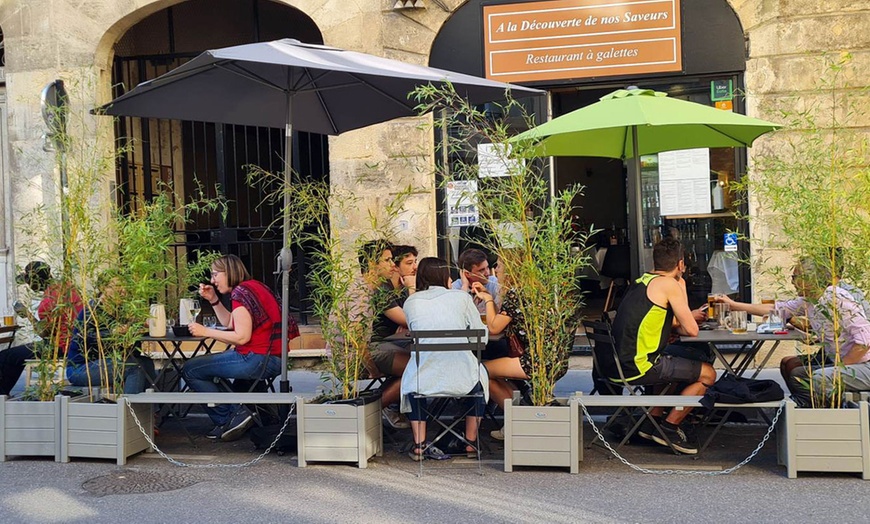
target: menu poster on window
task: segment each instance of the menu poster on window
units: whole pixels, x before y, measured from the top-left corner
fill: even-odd
[[[710,180],[710,161],[709,148],[698,148],[658,153],[658,160],[660,201],[660,214],[664,216],[694,214],[707,214],[711,212]]]
[[[481,143],[477,147],[478,169],[478,175],[480,178],[491,177],[500,177],[509,176],[520,171],[523,166],[522,162],[516,159],[510,159],[511,148],[510,144],[503,144]]]
[[[449,226],[474,226],[478,225],[479,217],[476,199],[477,199],[477,180],[457,180],[448,182],[446,186],[446,194]]]

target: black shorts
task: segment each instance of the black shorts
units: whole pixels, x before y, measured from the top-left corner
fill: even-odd
[[[632,384],[637,384],[641,385],[666,383],[670,382],[687,383],[697,382],[700,377],[703,362],[669,355],[662,355],[650,370],[648,370],[643,376],[631,381]]]
[[[486,345],[484,350],[481,354],[481,360],[485,361],[508,357],[509,351],[509,346],[507,337],[504,337],[498,340],[489,340]]]

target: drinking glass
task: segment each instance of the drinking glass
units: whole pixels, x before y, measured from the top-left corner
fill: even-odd
[[[714,305],[716,304],[715,299],[716,294],[710,293],[707,296],[708,309],[707,310],[707,319],[712,320],[716,318]]]
[[[731,311],[726,322],[726,326],[733,334],[745,334],[747,331],[747,315],[746,311]]]
[[[780,330],[784,329],[785,325],[784,319],[785,315],[785,311],[782,309],[774,309],[769,312],[768,318],[768,325],[770,329],[775,330]]]
[[[201,310],[201,304],[199,300],[195,299],[190,302],[189,308],[190,316],[191,316],[190,321],[191,323],[195,322]]]
[[[215,328],[217,325],[217,317],[214,315],[207,315],[203,317],[203,325],[206,327],[211,328]]]
[[[729,315],[730,309],[730,305],[726,303],[714,303],[714,309],[715,317],[718,323],[718,328],[722,329],[726,329],[726,320]]]

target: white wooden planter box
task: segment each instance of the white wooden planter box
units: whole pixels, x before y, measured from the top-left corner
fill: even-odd
[[[58,396],[52,401],[32,401],[10,400],[4,396],[0,396],[0,461],[5,461],[7,456],[53,456],[56,461],[61,459],[60,426],[61,398],[69,398]]]
[[[784,418],[780,423],[778,434],[778,455],[779,463],[786,466],[788,478],[796,478],[798,471],[840,472],[860,472],[864,480],[870,479],[870,430],[868,414],[868,402],[860,401],[858,409],[813,409],[797,408],[793,401],[786,404]]]
[[[516,466],[568,467],[572,474],[578,473],[579,463],[582,459],[582,437],[578,404],[577,399],[571,398],[566,406],[548,406],[544,407],[526,406],[513,406],[512,401],[507,399],[504,410],[505,434],[505,442],[504,471],[509,472]]]
[[[64,396],[61,400],[61,449],[60,462],[67,462],[72,458],[94,458],[115,460],[119,466],[125,464],[128,457],[150,448],[149,444],[130,414],[126,403],[121,399],[116,403],[98,403],[88,402],[86,398],[71,400]],[[153,417],[151,404],[133,404],[133,408],[139,420],[149,437],[153,439]]]
[[[337,404],[313,404],[305,403],[304,399],[297,397],[297,437],[298,449],[297,458],[299,467],[305,467],[308,462],[356,462],[359,468],[366,468],[369,458],[376,455],[381,456],[383,452],[383,430],[381,416],[381,401],[378,397],[363,405]]]

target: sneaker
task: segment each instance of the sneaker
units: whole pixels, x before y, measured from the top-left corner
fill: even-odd
[[[645,418],[637,431],[638,436],[650,441],[656,441],[655,437],[657,433],[656,429],[654,425],[649,419],[650,418]],[[662,422],[661,420],[655,421],[661,426]]]
[[[500,428],[501,429],[491,431],[490,434],[491,437],[496,440],[503,441],[505,440],[504,427]]]
[[[667,423],[662,423],[660,426],[664,434],[670,442],[670,447],[679,452],[685,454],[693,455],[698,453],[698,447],[689,443],[684,431],[679,426],[675,427]],[[656,442],[664,446],[668,446],[668,442],[663,437],[658,434],[653,434],[652,439]]]
[[[382,416],[384,421],[390,426],[395,429],[406,429],[410,427],[410,424],[407,418],[401,413],[399,411],[388,406],[382,409]]]
[[[215,440],[221,438],[224,431],[223,426],[217,425],[205,435],[207,439]]]
[[[253,422],[253,415],[247,407],[241,406],[234,414],[230,421],[222,427],[223,431],[221,438],[222,441],[233,441],[241,438]]]
[[[426,442],[424,445],[424,449],[423,454],[426,459],[439,461],[443,460],[447,460],[451,458],[451,456],[445,453],[430,442]]]

